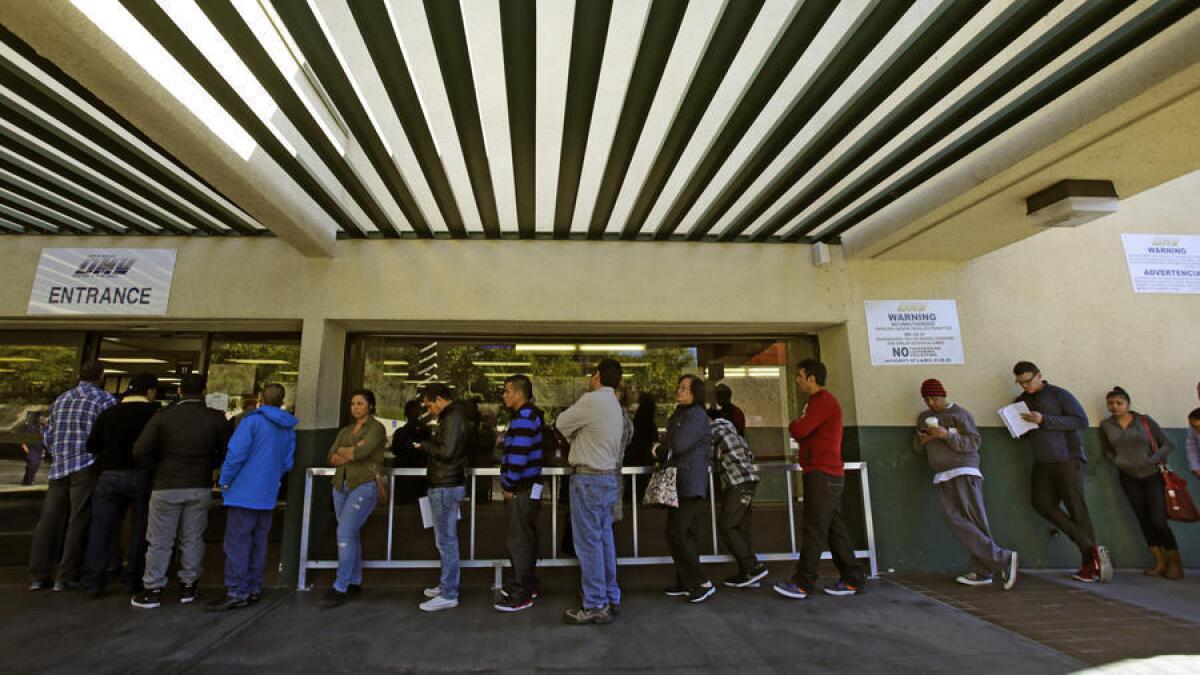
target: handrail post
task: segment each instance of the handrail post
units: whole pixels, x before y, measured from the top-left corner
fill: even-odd
[[[386,560],[391,561],[393,557],[394,510],[395,496],[395,474],[389,474],[389,480],[390,486],[389,493],[388,516],[387,553]]]
[[[557,559],[559,549],[557,535],[557,521],[559,485],[559,475],[553,473],[551,480],[552,521],[551,526],[552,540],[551,545],[552,559]]]
[[[862,461],[860,470],[864,513],[870,568],[872,578],[878,577],[878,567],[870,494],[867,464]]]
[[[311,511],[312,483],[313,475],[310,469],[306,469],[303,503],[297,585],[298,590],[303,591],[307,590],[307,574],[309,551],[309,542]]]
[[[790,535],[791,553],[796,556],[797,553],[794,504],[795,503],[792,476],[793,471],[792,467],[788,467],[785,473],[785,479],[788,504],[789,531]]]
[[[636,486],[637,478],[637,474],[631,473],[632,512],[633,557],[638,557],[638,533],[639,529],[638,512],[638,494]]]
[[[477,491],[476,487],[477,483],[474,471],[468,471],[471,482],[470,528],[470,560],[475,560],[476,530],[476,500]]]
[[[711,519],[713,555],[718,555],[719,551],[718,546],[718,534],[716,508],[715,482],[711,468],[708,475],[709,486]]]

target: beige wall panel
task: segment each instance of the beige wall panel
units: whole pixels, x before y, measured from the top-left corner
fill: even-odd
[[[1119,212],[1075,229],[1050,230],[963,264],[850,261],[846,270],[851,281],[847,331],[853,361],[858,423],[865,425],[909,425],[920,408],[919,382],[928,376],[942,379],[952,397],[974,412],[982,426],[1001,426],[994,412],[1017,394],[1010,368],[1020,358],[1036,362],[1049,380],[1069,389],[1082,401],[1094,427],[1105,415],[1103,395],[1115,384],[1130,391],[1135,407],[1174,427],[1184,426],[1187,412],[1197,406],[1196,385],[1200,372],[1200,295],[1133,294],[1121,242],[1120,233],[1200,234],[1200,175],[1198,171],[1121,202]],[[958,304],[966,361],[962,366],[872,367],[870,363],[863,306],[864,299],[955,299]]]
[[[280,240],[227,238],[56,238],[0,237],[0,320],[23,318],[41,249],[49,246],[136,247],[178,247],[178,255],[169,310],[171,319],[327,319],[353,322],[468,322],[513,321],[573,324],[622,323],[621,329],[668,324],[738,324],[751,331],[757,326],[820,326],[844,320],[841,261],[819,268],[812,266],[809,247],[695,243],[520,241],[341,241],[334,259],[308,259]]]

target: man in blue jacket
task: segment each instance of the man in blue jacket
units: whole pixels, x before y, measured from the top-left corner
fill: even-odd
[[[264,579],[268,536],[282,477],[292,468],[295,450],[295,427],[299,420],[281,408],[285,397],[285,388],[278,384],[268,384],[263,391],[260,406],[245,416],[230,440],[218,482],[228,512],[224,537],[226,598],[210,603],[210,611],[226,611],[245,607],[259,600]]]

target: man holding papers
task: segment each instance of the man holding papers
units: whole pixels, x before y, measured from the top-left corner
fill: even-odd
[[[955,579],[960,583],[970,586],[998,585],[1009,591],[1017,580],[1018,554],[997,545],[991,535],[983,498],[979,450],[981,438],[970,412],[948,400],[944,386],[938,379],[927,379],[921,384],[920,393],[928,408],[918,416],[913,446],[918,453],[924,454],[935,473],[933,480],[947,524],[970,554],[969,570]]]
[[[1025,404],[1031,412],[1021,414],[1022,420],[1038,426],[1020,436],[1032,452],[1034,465],[1031,476],[1032,505],[1038,513],[1070,538],[1081,552],[1081,566],[1071,577],[1085,583],[1106,582],[1112,579],[1112,568],[1107,549],[1096,544],[1096,537],[1084,495],[1084,452],[1081,433],[1089,425],[1086,413],[1076,398],[1068,391],[1045,381],[1036,365],[1022,360],[1013,367],[1015,381],[1024,391],[1016,400]]]

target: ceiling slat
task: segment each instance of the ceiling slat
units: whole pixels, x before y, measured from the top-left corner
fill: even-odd
[[[534,238],[536,231],[537,133],[536,106],[537,57],[536,10],[535,0],[499,0],[506,91],[517,224],[519,234],[522,239]]]

